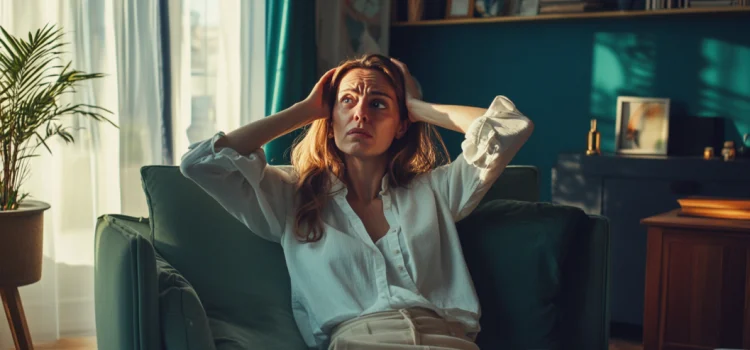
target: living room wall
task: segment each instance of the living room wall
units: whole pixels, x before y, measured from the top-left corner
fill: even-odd
[[[551,171],[560,152],[585,152],[590,118],[598,118],[604,152],[614,152],[616,101],[618,95],[662,97],[671,99],[670,123],[679,123],[682,116],[726,117],[726,137],[739,142],[743,133],[750,131],[750,13],[716,15],[692,15],[546,21],[504,22],[500,23],[392,28],[390,54],[406,63],[422,85],[426,100],[437,103],[488,106],[495,95],[506,95],[536,123],[535,133],[511,164],[533,164],[540,168],[542,201],[550,201]],[[453,158],[459,154],[463,135],[444,130],[444,138]]]

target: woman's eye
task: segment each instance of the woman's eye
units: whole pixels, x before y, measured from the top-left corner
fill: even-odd
[[[371,102],[371,105],[376,108],[380,109],[384,109],[386,108],[386,104],[382,101],[378,100],[375,100]]]
[[[351,101],[353,100],[349,97],[343,97],[340,102],[346,104],[353,102]]]

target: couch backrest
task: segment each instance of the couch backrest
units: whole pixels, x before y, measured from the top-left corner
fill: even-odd
[[[177,166],[146,166],[141,169],[143,185],[149,206],[153,245],[156,251],[182,274],[192,284],[201,300],[209,318],[256,330],[261,334],[275,334],[285,337],[299,337],[299,343],[303,343],[296,327],[291,310],[290,282],[282,250],[279,245],[264,240],[251,233],[247,228],[229,214],[213,199],[190,180],[184,177]]]
[[[506,168],[490,189],[483,199],[482,203],[498,199],[504,199],[534,202],[539,201],[539,177],[538,170],[535,166],[521,165],[509,165]]]

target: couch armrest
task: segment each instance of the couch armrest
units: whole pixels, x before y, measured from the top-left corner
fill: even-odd
[[[609,334],[610,243],[610,231],[608,219],[601,216],[591,215],[580,236],[571,248],[564,278],[567,284],[563,289],[564,309],[563,332],[567,337],[563,348],[589,350],[608,350]]]
[[[135,218],[119,215],[104,215],[98,219],[95,238],[95,310],[98,347],[102,349],[155,350],[161,348],[159,321],[158,287],[154,249],[147,237],[150,231],[148,222]]]

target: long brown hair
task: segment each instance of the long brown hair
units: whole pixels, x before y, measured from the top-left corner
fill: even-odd
[[[338,149],[333,138],[327,136],[334,131],[331,124],[332,110],[328,118],[316,120],[295,142],[292,153],[292,164],[298,177],[296,185],[297,197],[294,231],[299,241],[314,242],[321,239],[323,231],[321,213],[331,195],[331,174],[343,180],[345,172],[344,154]],[[391,188],[406,186],[415,177],[449,161],[448,152],[436,128],[430,124],[418,122],[409,126],[404,136],[393,141],[387,152],[391,156],[388,168],[388,184]],[[408,118],[406,99],[405,77],[399,67],[383,55],[371,54],[344,62],[332,78],[327,97],[329,105],[332,109],[335,105],[340,84],[344,76],[350,71],[358,68],[375,70],[384,74],[396,92],[399,113],[402,120]]]

